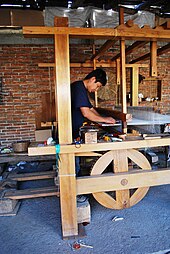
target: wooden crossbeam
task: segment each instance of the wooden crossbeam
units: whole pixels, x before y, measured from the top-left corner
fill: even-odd
[[[40,197],[55,196],[59,196],[59,192],[56,186],[54,186],[50,187],[37,188],[31,189],[33,188],[23,190],[19,190],[7,191],[4,196],[4,198],[7,198],[15,200],[23,199],[34,198]]]
[[[111,40],[107,40],[95,54],[91,57],[91,61],[95,59],[97,59],[101,56],[111,47],[119,40],[115,37],[115,38]]]
[[[26,37],[53,37],[54,34],[59,35],[66,34],[70,36],[70,38],[77,38],[100,39],[109,40],[115,37],[122,38],[130,40],[142,40],[149,41],[154,38],[154,39],[162,41],[170,41],[170,34],[168,30],[168,29],[151,29],[140,28],[136,26],[129,27],[125,25],[121,25],[115,29],[111,28],[88,28],[66,27],[35,27],[23,27],[23,35]]]
[[[162,55],[160,54],[164,54],[170,51],[170,43],[169,43],[164,46],[158,49],[157,50],[157,56]],[[140,57],[129,62],[131,64],[133,64],[137,62],[150,59],[150,57],[151,53],[148,53]]]
[[[111,173],[93,176],[86,176],[77,178],[77,195],[84,194],[95,193],[97,192],[114,191],[132,189],[136,188],[145,187],[155,186],[167,184],[170,184],[170,169],[157,169],[156,171],[144,170],[136,170],[135,172],[115,173],[116,174]],[[126,185],[123,185],[124,182],[126,182]]]
[[[117,142],[107,143],[87,144],[82,144],[78,147],[74,145],[60,145],[60,154],[65,153],[63,154],[67,154],[72,153],[81,155],[81,153],[83,153],[93,151],[99,152],[100,151],[116,150],[129,149],[152,147],[169,146],[170,144],[170,138],[161,138],[159,139],[153,139],[129,141]],[[46,146],[42,147],[28,147],[28,154],[31,156],[41,155],[56,154],[56,150],[55,146]]]
[[[135,42],[130,46],[127,48],[126,47],[125,54],[127,55],[131,53],[135,50],[139,48],[144,46],[144,45],[148,43],[148,41],[137,41]],[[120,53],[116,55],[110,60],[114,61],[119,58],[120,58]]]

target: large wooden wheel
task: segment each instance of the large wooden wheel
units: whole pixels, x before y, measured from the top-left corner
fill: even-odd
[[[122,172],[126,172],[130,170],[128,166],[128,158],[132,161],[137,165],[138,165],[140,169],[146,170],[150,170],[151,166],[149,162],[144,155],[140,152],[136,150],[132,149],[127,150],[109,151],[99,158],[93,167],[91,173],[91,175],[95,175],[102,174],[109,165],[113,162],[113,172],[116,173]],[[111,193],[101,192],[93,193],[94,198],[102,205],[108,208],[115,209],[121,209],[128,208],[136,204],[137,203],[145,196],[149,189],[149,187],[141,187],[136,189],[130,190],[129,189],[112,192]]]

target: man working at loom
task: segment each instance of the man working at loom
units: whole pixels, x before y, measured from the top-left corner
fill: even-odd
[[[109,117],[104,117],[99,114],[98,113],[93,107],[89,100],[88,96],[88,92],[92,93],[93,92],[97,91],[100,87],[105,86],[107,82],[107,78],[106,73],[103,69],[96,69],[89,73],[84,79],[84,80],[77,81],[71,84],[71,98],[72,118],[72,122],[73,140],[76,141],[80,140],[80,127],[82,126],[85,119],[86,118],[91,121],[96,122],[101,122],[111,124],[115,124],[116,122],[115,118]],[[76,176],[80,175],[80,166],[79,157],[76,157]]]

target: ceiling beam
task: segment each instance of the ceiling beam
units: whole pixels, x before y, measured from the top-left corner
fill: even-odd
[[[164,28],[158,29],[140,28],[136,25],[132,27],[127,27],[127,26],[123,24],[114,29],[112,28],[88,28],[66,27],[38,27],[34,26],[30,27],[23,27],[23,33],[25,37],[43,37],[53,37],[54,33],[59,35],[64,34],[68,34],[70,38],[78,38],[99,39],[110,40],[115,37],[119,38],[119,39],[123,38],[127,40],[135,40],[150,41],[154,39],[159,41],[170,41],[170,34],[168,29],[162,29]]]

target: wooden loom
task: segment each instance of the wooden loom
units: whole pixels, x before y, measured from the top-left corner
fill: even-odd
[[[137,27],[136,25],[132,27],[127,25],[122,24],[115,29],[105,28],[83,28],[63,27],[61,23],[58,27],[23,27],[23,34],[27,37],[34,37],[41,36],[54,38],[55,52],[56,94],[58,115],[58,126],[60,146],[60,155],[61,161],[59,167],[61,213],[63,238],[65,238],[78,235],[77,214],[76,195],[81,194],[93,193],[94,197],[102,204],[109,208],[120,209],[132,206],[141,200],[147,193],[149,186],[153,186],[170,183],[170,169],[163,170],[151,171],[151,167],[145,157],[135,149],[146,147],[166,146],[170,145],[170,139],[166,138],[157,140],[148,140],[126,141],[118,143],[109,143],[83,144],[78,148],[72,145],[71,114],[70,77],[69,48],[69,38],[107,39],[106,44],[112,44],[113,41],[120,40],[121,51],[120,56],[122,95],[122,112],[126,114],[126,89],[125,40],[146,41],[144,42],[152,41],[153,46],[151,50],[152,58],[155,57],[156,47],[156,41],[160,40],[165,41],[170,41],[170,31],[163,27],[159,27],[152,29],[147,27],[141,28]],[[91,154],[102,151],[107,152],[100,157],[93,169],[91,176],[76,179],[75,172],[75,155],[81,156]],[[48,146],[46,147],[29,147],[28,151],[30,155],[47,155],[56,153],[55,146]],[[113,159],[114,167],[114,174],[106,175],[101,175],[104,169]],[[128,171],[128,158],[135,162],[142,169],[135,171]],[[116,199],[112,198],[106,193],[108,191],[116,191]],[[134,195],[130,195],[130,189],[138,188]],[[156,72],[154,63],[151,70],[153,74]]]

